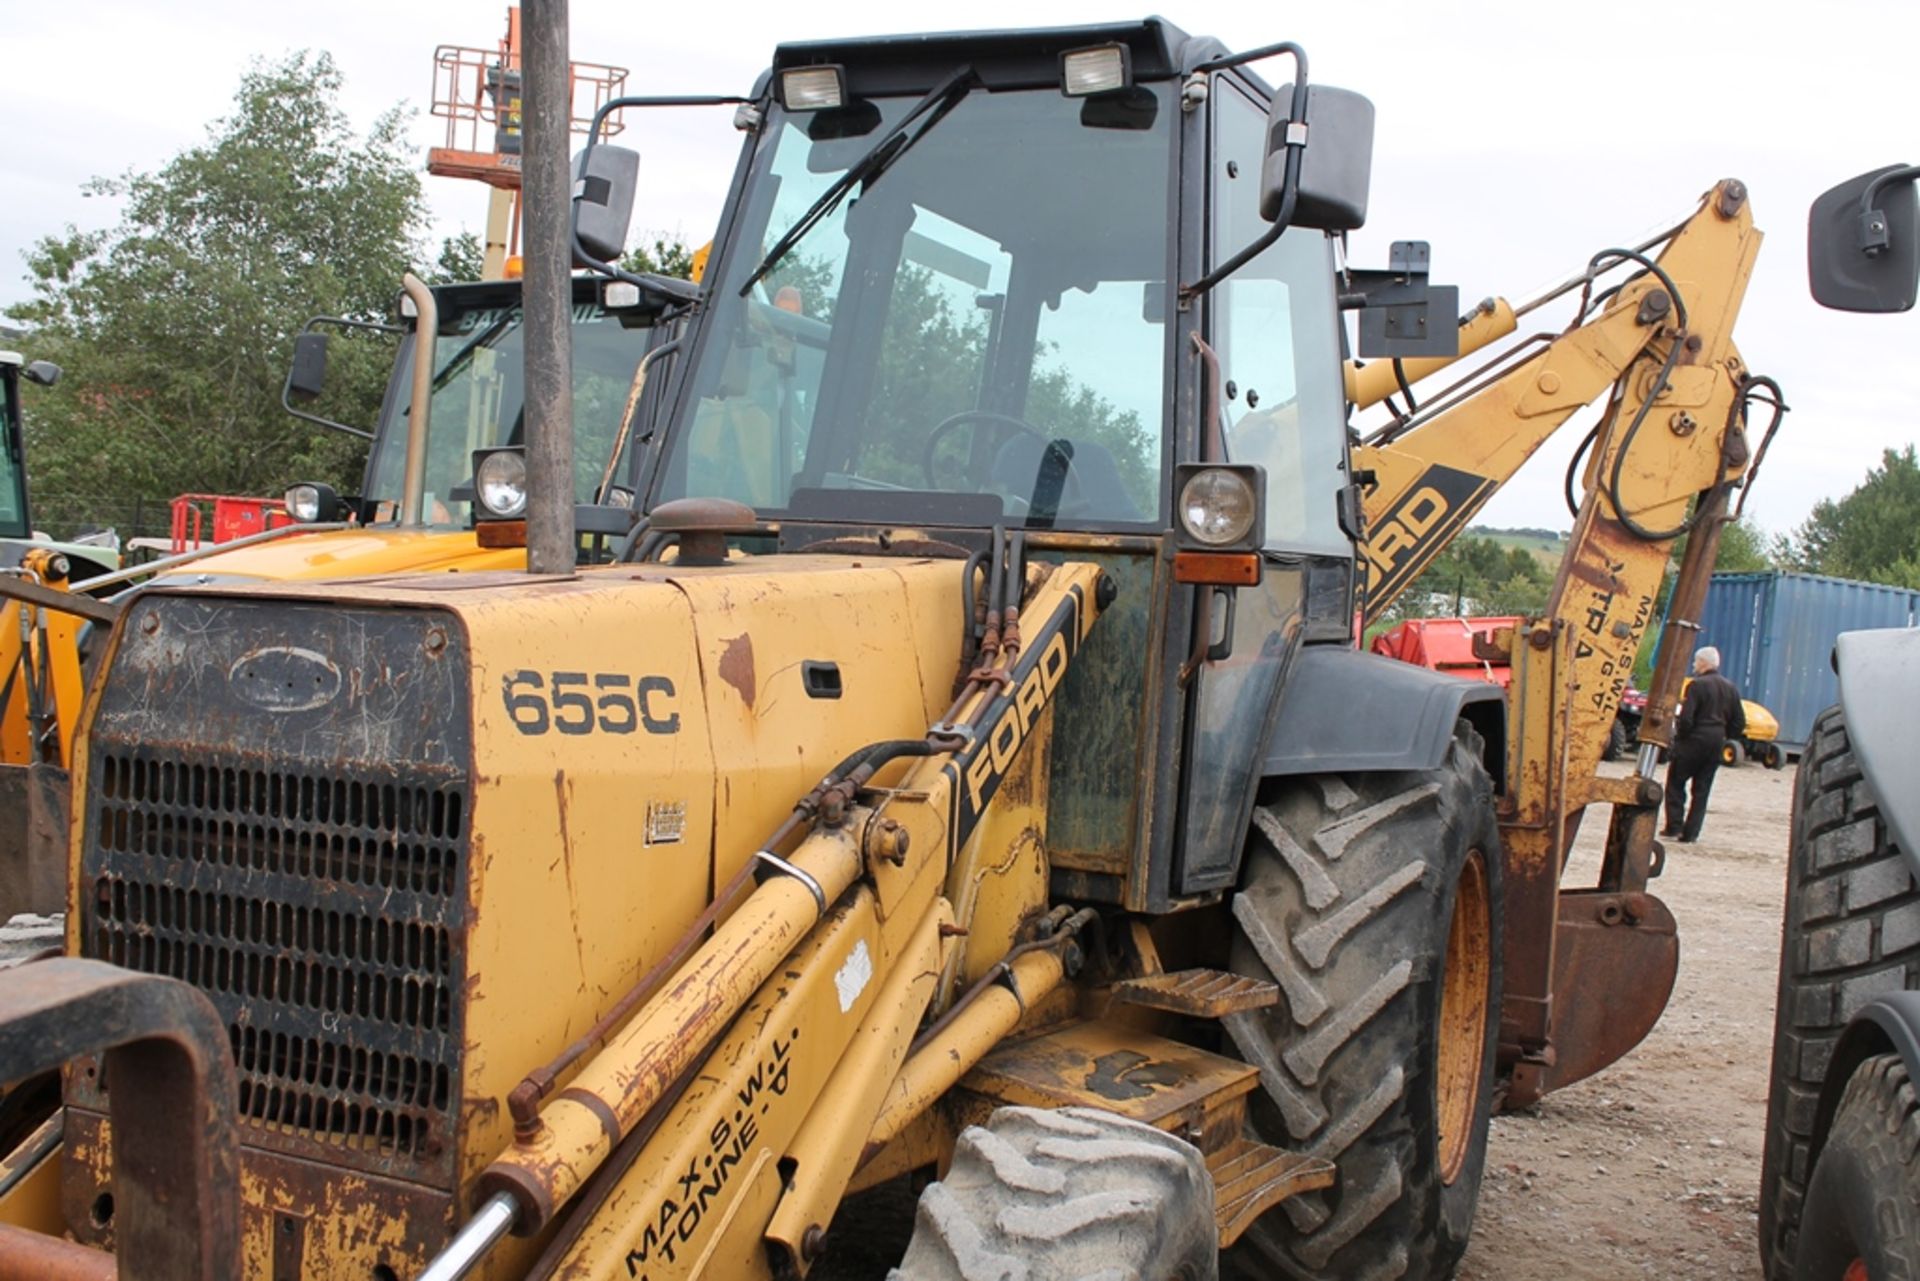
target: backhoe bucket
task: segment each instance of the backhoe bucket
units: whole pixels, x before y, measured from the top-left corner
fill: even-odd
[[[1560,893],[1553,982],[1555,996],[1551,1037],[1555,1061],[1541,1073],[1541,1095],[1593,1075],[1633,1050],[1654,1026],[1669,1001],[1676,978],[1679,955],[1676,922],[1661,899],[1646,893],[1623,894],[1586,890]]]

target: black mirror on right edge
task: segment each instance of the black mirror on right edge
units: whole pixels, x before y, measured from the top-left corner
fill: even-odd
[[[1284,87],[1275,96],[1269,118],[1266,157],[1263,165],[1261,216],[1271,222],[1280,217],[1286,205],[1286,170],[1291,141],[1304,124],[1305,142],[1302,146],[1289,225],[1330,232],[1355,230],[1364,225],[1368,203],[1375,111],[1370,100],[1356,92],[1310,83],[1305,89],[1305,106],[1300,123],[1290,119],[1292,93]]]
[[[1866,173],[1833,187],[1814,202],[1808,219],[1808,279],[1814,299],[1824,307],[1851,312],[1888,313],[1910,311],[1920,288],[1920,193],[1915,190],[1920,167],[1894,165]]]

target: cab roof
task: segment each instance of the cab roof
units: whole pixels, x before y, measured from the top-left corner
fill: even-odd
[[[959,65],[972,64],[984,88],[995,90],[1058,86],[1062,52],[1094,45],[1120,43],[1129,48],[1135,81],[1165,80],[1179,76],[1206,59],[1226,52],[1225,47],[1211,37],[1194,38],[1161,18],[1151,17],[1132,23],[847,38],[784,44],[775,49],[773,73],[799,67],[839,63],[846,69],[849,92],[857,96],[887,96],[926,92]]]

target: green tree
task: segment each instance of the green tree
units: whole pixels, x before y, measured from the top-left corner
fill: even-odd
[[[632,273],[648,273],[691,280],[694,250],[682,237],[656,233],[649,242],[632,249],[621,261],[620,266]]]
[[[479,236],[471,231],[463,231],[457,235],[443,239],[433,274],[424,278],[431,284],[481,281],[484,273],[485,250]]]
[[[157,171],[94,181],[95,190],[123,197],[123,214],[113,228],[46,236],[26,257],[34,297],[12,313],[36,328],[36,353],[61,362],[67,377],[38,402],[30,455],[36,489],[57,508],[138,497],[161,500],[186,490],[268,494],[299,478],[357,485],[362,443],[296,421],[280,409],[281,387],[296,332],[315,314],[377,319],[390,312],[402,273],[423,257],[424,205],[400,109],[385,112],[364,137],[356,135],[339,104],[342,76],[326,53],[300,52],[273,63],[256,63],[241,79],[230,114],[210,125],[207,142],[182,152]],[[347,346],[329,370],[330,384],[359,421],[371,421],[386,376],[378,345]]]
[[[1862,483],[1840,500],[1822,500],[1781,549],[1793,569],[1920,588],[1920,460],[1912,443],[1901,450],[1885,449],[1880,465],[1871,469]]]
[[[1772,540],[1750,517],[1744,516],[1722,527],[1715,563],[1715,572],[1761,572],[1777,568],[1770,546]],[[1684,544],[1676,544],[1676,560],[1684,552]]]
[[[1554,577],[1538,557],[1523,549],[1504,547],[1493,538],[1469,536],[1454,539],[1393,604],[1388,613],[1395,619],[1433,614],[1506,615],[1536,615],[1544,609]]]

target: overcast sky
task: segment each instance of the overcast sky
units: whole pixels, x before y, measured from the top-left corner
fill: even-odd
[[[1241,48],[1292,38],[1308,48],[1314,80],[1364,92],[1378,107],[1370,224],[1352,239],[1355,266],[1383,265],[1390,240],[1431,240],[1435,282],[1459,284],[1463,301],[1498,293],[1517,300],[1579,269],[1596,249],[1635,241],[1685,212],[1718,177],[1745,179],[1766,238],[1736,335],[1749,367],[1780,379],[1793,408],[1749,507],[1768,530],[1791,529],[1820,497],[1844,495],[1887,448],[1914,442],[1920,417],[1920,315],[1857,318],[1818,309],[1805,293],[1805,211],[1817,193],[1854,173],[1895,162],[1920,163],[1920,4],[1851,2],[1645,3],[1348,3],[1288,6],[1202,1],[1166,9],[1170,21]],[[346,105],[361,126],[391,104],[411,103],[421,160],[444,124],[426,114],[437,44],[492,46],[504,29],[505,6],[481,0],[337,0],[320,7],[237,0],[70,0],[60,5],[10,5],[0,51],[0,117],[11,124],[0,162],[0,311],[27,296],[21,251],[62,225],[109,226],[115,210],[79,191],[87,177],[158,168],[225,112],[248,60],[304,47],[329,49],[346,75]],[[980,0],[947,13],[886,3],[674,5],[615,0],[571,0],[573,56],[628,68],[630,93],[746,92],[778,41],[946,27],[1089,22],[1137,16],[1123,9],[1057,0]],[[707,240],[740,144],[725,110],[652,112],[626,138],[644,154],[637,226]],[[1559,479],[1572,439],[1550,447],[1488,507],[1485,524],[1567,526]],[[427,178],[436,235],[483,227],[487,196],[478,184]]]

